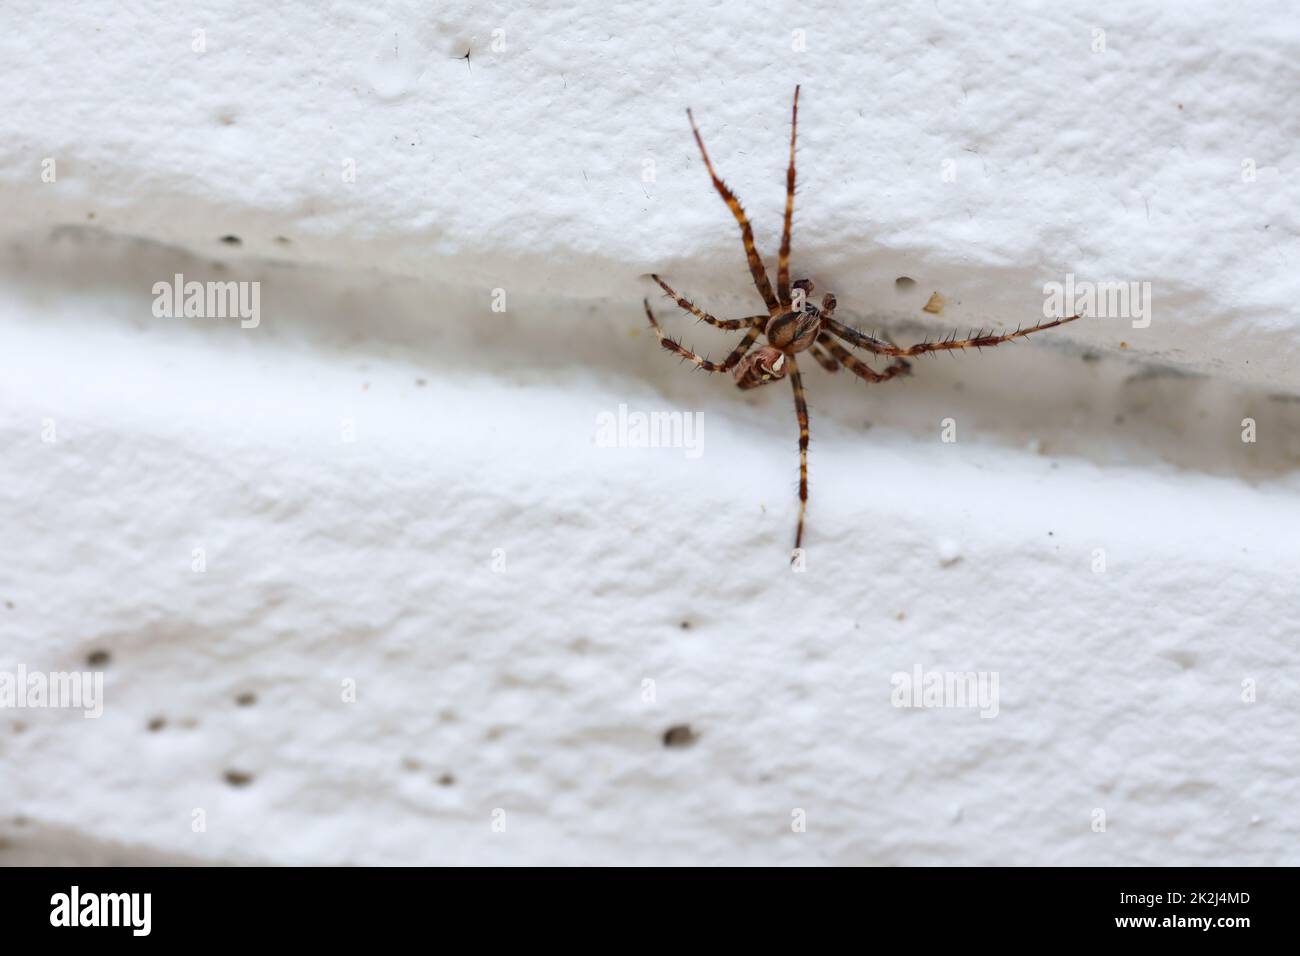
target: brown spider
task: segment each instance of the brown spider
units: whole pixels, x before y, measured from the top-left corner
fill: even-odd
[[[834,294],[824,295],[819,308],[809,302],[814,284],[806,278],[791,283],[789,265],[795,181],[795,152],[799,86],[795,86],[784,224],[778,263],[777,289],[774,293],[754,241],[752,228],[738,199],[716,174],[690,110],[686,114],[713,184],[738,222],[752,279],[768,310],[764,314],[724,321],[702,311],[674,291],[657,274],[652,277],[683,310],[712,325],[727,330],[748,330],[736,347],[721,364],[708,361],[664,334],[652,312],[647,298],[644,303],[647,316],[663,347],[709,372],[732,372],[738,388],[750,389],[790,376],[799,427],[800,471],[800,508],[795,543],[796,552],[801,546],[808,493],[807,452],[809,437],[807,406],[795,354],[807,350],[826,371],[834,373],[842,365],[867,382],[882,382],[909,372],[911,366],[904,357],[939,351],[993,346],[1073,321],[1080,316],[1059,319],[1002,335],[980,333],[959,341],[955,332],[948,338],[903,348],[838,322],[832,317],[837,303]],[[848,351],[841,342],[895,360],[878,373]],[[768,343],[750,351],[760,335],[765,335]]]

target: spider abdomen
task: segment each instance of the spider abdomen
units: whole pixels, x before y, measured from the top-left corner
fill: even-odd
[[[765,334],[772,346],[783,351],[796,352],[805,350],[812,345],[821,329],[822,319],[820,311],[813,305],[805,305],[804,311],[792,311],[773,316],[766,325]]]

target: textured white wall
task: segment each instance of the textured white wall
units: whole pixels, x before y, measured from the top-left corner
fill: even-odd
[[[1296,863],[1299,657],[1293,591],[1300,560],[1300,404],[1295,403],[1300,191],[1295,178],[1300,27],[1285,3],[889,5],[873,10],[730,7],[386,3],[369,10],[137,3],[18,11],[0,49],[19,80],[0,91],[0,343],[0,670],[67,671],[106,651],[104,716],[93,721],[63,710],[0,711],[0,859],[370,862]],[[807,572],[786,567],[795,509],[794,413],[784,385],[747,394],[676,365],[641,328],[651,269],[722,314],[756,311],[734,227],[700,167],[683,111],[693,105],[716,163],[753,214],[761,247],[775,252],[791,90],[803,83],[795,270],[838,292],[841,315],[907,337],[1041,316],[1043,283],[1065,279],[1151,282],[1152,324],[1092,318],[1010,349],[919,363],[912,379],[871,388],[804,363],[814,410]],[[261,282],[262,323],[153,317],[151,285],[174,275]],[[596,416],[619,408],[703,412],[704,451],[596,448]],[[891,676],[915,669],[997,673],[998,713],[891,706]],[[664,324],[715,355],[727,340],[660,305]],[[687,723],[691,745],[665,748],[664,732]],[[950,302],[941,318],[920,311],[933,291]],[[942,419],[956,420],[958,442],[940,442]],[[492,289],[507,290],[508,311],[490,311]]]

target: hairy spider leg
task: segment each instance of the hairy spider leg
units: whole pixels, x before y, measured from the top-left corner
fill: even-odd
[[[858,360],[828,333],[820,332],[817,341],[827,347],[838,361],[859,377],[869,382],[876,383],[883,382],[910,371],[910,364],[902,359],[898,359],[881,373],[877,373],[865,363]]]
[[[717,175],[706,150],[690,109],[687,112],[694,136],[715,188],[725,201],[740,227],[749,267],[754,283],[770,312],[776,313],[780,308],[780,304],[774,295],[766,272],[755,245],[752,228],[737,197]]]
[[[936,351],[991,347],[1037,332],[1064,325],[1081,317],[1077,315],[1068,318],[1058,319],[1002,335],[982,334],[964,339],[956,339],[956,332],[949,338],[901,348],[845,325],[828,316],[823,318],[823,327],[849,344],[860,347],[877,354],[900,357],[917,355]]]
[[[722,363],[715,363],[694,353],[666,335],[654,317],[647,299],[642,301],[650,324],[655,331],[662,347],[694,362],[696,366],[710,372],[727,372],[734,368],[754,343],[762,330],[757,326],[750,328],[737,347]]]
[[[783,231],[779,254],[778,267],[777,294],[780,304],[788,306],[791,302],[791,294],[789,262],[791,245],[792,219],[796,180],[795,157],[798,100],[800,87],[796,85],[792,110],[792,123],[789,162],[787,173],[787,191]]]
[[[833,359],[820,345],[815,342],[810,346],[809,350],[817,362],[829,373],[836,373],[839,369],[839,365],[834,357]],[[819,335],[819,341],[823,340],[824,333]]]
[[[795,549],[801,549],[808,494],[808,482],[807,453],[809,441],[809,421],[807,404],[801,376],[794,355],[787,353],[788,374],[792,387],[799,429],[800,469],[800,484],[799,488],[800,506],[795,545]]]
[[[719,319],[701,310],[688,300],[682,297],[657,275],[651,274],[652,278],[663,288],[668,297],[672,298],[680,308],[702,320],[719,328],[730,330],[737,330],[765,323],[770,316],[765,315],[753,316],[744,319],[728,320]]]

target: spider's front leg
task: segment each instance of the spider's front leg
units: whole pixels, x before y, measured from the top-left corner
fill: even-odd
[[[751,327],[734,351],[721,363],[716,363],[694,353],[666,335],[653,315],[647,299],[643,301],[647,317],[663,348],[693,362],[698,367],[710,372],[729,372],[741,361],[761,332],[758,326]]]
[[[680,308],[707,323],[726,330],[737,330],[750,327],[760,320],[766,321],[768,315],[753,316],[742,319],[728,320],[719,319],[700,309],[688,300],[681,296],[656,274],[651,274],[651,278],[663,289],[668,297],[673,299]]]
[[[785,356],[793,391],[799,430],[800,468],[800,484],[799,488],[800,504],[795,545],[797,551],[801,546],[808,496],[808,480],[807,455],[809,440],[809,424],[808,409],[801,376],[794,355]]]

